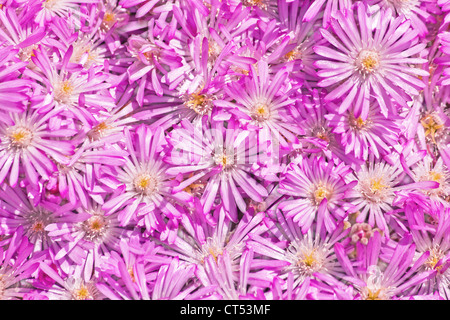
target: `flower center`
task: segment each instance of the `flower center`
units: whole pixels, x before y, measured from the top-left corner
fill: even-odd
[[[441,182],[441,180],[442,180],[444,176],[441,172],[431,171],[429,173],[431,180],[437,182]]]
[[[317,186],[317,187],[313,193],[313,202],[315,205],[319,205],[325,197],[328,200],[331,194],[330,190],[324,186],[321,185]]]
[[[297,60],[302,58],[302,52],[298,49],[300,48],[296,48],[292,50],[284,55],[284,60],[289,62],[292,61]]]
[[[136,192],[146,195],[150,195],[154,193],[157,190],[158,186],[158,181],[156,177],[147,173],[144,173],[135,178],[134,183],[134,185]]]
[[[442,136],[444,125],[438,116],[434,114],[427,114],[420,121],[425,131],[425,136],[429,139],[431,139],[435,144],[436,142],[436,138],[440,138]]]
[[[28,214],[27,219],[28,225],[27,234],[29,237],[34,236],[43,237],[46,233],[44,228],[53,222],[52,213],[48,211],[41,208],[38,208]]]
[[[205,94],[196,93],[192,93],[185,98],[185,100],[184,104],[190,109],[194,111],[198,114],[202,116],[209,113],[212,109],[213,105],[211,97],[210,97]]]
[[[366,127],[367,127],[368,123],[368,120],[364,121],[361,117],[355,118],[355,117],[352,112],[349,117],[349,123],[350,127],[357,130],[361,130]]]
[[[70,80],[64,80],[56,85],[55,87],[54,94],[54,100],[60,103],[65,104],[70,104],[71,102],[71,98],[74,93],[75,88]]]
[[[441,259],[445,257],[445,254],[437,245],[430,250],[430,255],[428,258],[425,262],[425,266],[426,270],[429,270],[434,269],[438,271],[443,268],[443,264],[440,264],[442,265],[436,267],[436,266]]]
[[[379,192],[389,187],[383,183],[383,179],[381,178],[374,178],[370,180],[370,189],[374,194]]]
[[[270,109],[268,105],[263,103],[258,103],[253,107],[251,111],[251,115],[252,119],[258,121],[258,122],[262,122],[267,120],[270,118],[271,112],[270,114]]]
[[[74,290],[73,295],[73,299],[76,300],[93,300],[93,297],[89,290],[89,288],[83,284],[82,284],[79,289]]]
[[[222,168],[226,169],[231,167],[234,166],[234,158],[231,156],[224,153],[213,156],[216,164],[222,166]]]
[[[361,194],[363,195],[365,199],[371,202],[377,203],[382,202],[386,200],[390,194],[391,188],[390,184],[387,182],[385,177],[370,177],[372,178],[360,179],[359,186]]]
[[[108,220],[101,214],[96,213],[98,214],[95,214],[87,220],[82,223],[82,228],[85,233],[84,238],[90,241],[95,241],[93,240],[101,239],[105,234],[108,228]]]
[[[380,64],[380,58],[378,53],[374,51],[368,50],[362,50],[359,54],[356,60],[356,65],[359,71],[364,74],[370,74],[374,72],[379,66]]]
[[[243,5],[246,6],[257,6],[262,9],[267,9],[267,7],[266,0],[242,0]]]
[[[313,239],[305,239],[300,242],[295,241],[291,243],[287,250],[287,259],[291,261],[291,266],[287,267],[296,273],[301,276],[310,276],[314,273],[322,270],[327,269],[326,258],[328,251],[326,247],[316,246],[311,240]]]
[[[18,127],[11,129],[11,130],[8,135],[10,144],[10,146],[17,149],[18,148],[23,148],[28,147],[31,143],[33,139],[33,134],[31,130],[27,128],[23,127]]]
[[[88,133],[88,137],[92,140],[97,140],[105,136],[105,132],[110,129],[111,129],[111,126],[109,125],[104,121],[102,122],[101,122],[92,128]]]

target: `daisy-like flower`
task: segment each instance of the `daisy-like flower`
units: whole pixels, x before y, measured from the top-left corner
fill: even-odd
[[[167,170],[167,174],[174,176],[192,174],[174,188],[175,192],[185,189],[200,178],[208,180],[200,199],[205,213],[209,213],[215,203],[217,195],[220,194],[221,202],[230,218],[234,221],[238,219],[237,208],[244,213],[247,207],[244,196],[260,203],[268,194],[263,184],[253,177],[252,168],[253,164],[265,161],[265,151],[262,144],[258,145],[255,132],[243,130],[235,118],[230,118],[226,123],[219,121],[208,122],[205,117],[201,127],[196,126],[186,121],[181,121],[181,126],[172,131],[169,136],[169,141],[171,148],[166,157],[165,161],[175,166]]]
[[[282,212],[278,211],[274,221],[266,219],[265,222],[269,230],[269,237],[264,237],[254,234],[249,235],[251,240],[247,241],[247,247],[253,250],[255,254],[254,264],[251,268],[259,268],[262,266],[270,270],[274,270],[277,277],[287,281],[284,286],[291,285],[293,290],[301,286],[304,281],[314,279],[317,273],[327,274],[338,279],[342,276],[342,272],[341,268],[337,262],[333,247],[335,243],[345,238],[350,229],[344,229],[344,224],[340,223],[331,233],[321,231],[315,222],[305,234],[297,227],[297,223],[290,218],[286,217]]]
[[[256,69],[252,66],[249,76],[244,77],[238,82],[231,82],[225,89],[227,101],[216,101],[216,105],[238,109],[248,116],[248,121],[252,124],[259,128],[258,132],[260,136],[268,138],[277,149],[279,144],[283,148],[288,149],[288,141],[292,143],[298,142],[297,136],[304,133],[301,127],[295,125],[288,110],[295,103],[295,97],[290,96],[296,90],[285,86],[288,76],[288,72],[284,69],[279,70],[273,77],[269,75],[269,65],[263,61],[259,61]]]
[[[125,128],[125,142],[127,150],[129,154],[124,165],[119,168],[104,168],[105,175],[111,178],[116,177],[118,190],[110,195],[108,200],[106,200],[102,208],[105,210],[107,215],[120,210],[119,219],[124,227],[134,219],[149,219],[154,222],[145,225],[149,228],[155,228],[156,221],[160,221],[161,217],[157,217],[162,213],[167,217],[174,220],[182,214],[176,207],[177,203],[183,203],[188,200],[183,192],[173,194],[172,189],[174,183],[167,174],[169,169],[168,165],[162,161],[160,154],[165,143],[165,139],[161,129],[151,130],[147,125],[139,125],[133,134],[128,128]],[[144,218],[147,215],[151,215],[151,217]],[[102,178],[98,179],[101,183]]]
[[[1,234],[5,236],[13,234],[16,230],[20,228],[24,236],[28,238],[29,243],[33,245],[33,251],[38,252],[49,249],[55,252],[60,250],[60,243],[56,243],[49,237],[49,233],[46,229],[50,224],[58,222],[62,224],[75,219],[79,218],[71,212],[72,206],[68,204],[59,205],[48,201],[37,199],[39,201],[36,205],[36,199],[30,199],[21,187],[12,188],[6,184],[3,184],[0,193],[1,206],[0,207],[0,226]]]
[[[322,24],[324,28],[329,24],[331,19],[336,16],[337,12],[344,12],[352,8],[352,2],[348,0],[314,0],[310,5],[306,6],[307,9],[303,17],[302,21],[307,22],[311,21],[315,18],[319,16],[322,18]],[[321,10],[321,9],[323,9],[323,14]]]
[[[395,196],[394,192],[407,189],[412,190],[416,189],[429,190],[437,187],[439,185],[434,181],[426,181],[407,183],[403,182],[406,174],[403,167],[400,162],[398,157],[394,157],[394,164],[383,160],[375,160],[372,155],[368,161],[357,170],[354,177],[358,182],[356,186],[350,191],[349,196],[357,212],[356,223],[362,223],[366,222],[372,227],[377,226],[388,237],[388,223],[389,217],[384,214],[393,210],[393,203]]]
[[[127,70],[130,82],[139,81],[138,97],[145,95],[142,91],[146,86],[147,82],[151,83],[151,88],[155,91],[157,95],[162,96],[163,92],[161,85],[161,78],[172,70],[182,66],[181,59],[174,50],[174,49],[165,43],[163,38],[156,34],[154,26],[150,24],[147,39],[133,35],[128,40],[128,50],[133,58],[134,62]],[[137,100],[142,104],[142,99]]]
[[[90,122],[94,121],[92,114],[98,110],[106,110],[114,108],[114,99],[106,89],[110,88],[110,84],[104,81],[108,79],[108,74],[91,68],[88,70],[72,70],[67,66],[73,54],[73,46],[69,47],[60,61],[59,68],[55,62],[51,60],[47,51],[40,45],[40,49],[34,51],[35,55],[31,58],[37,68],[33,73],[32,77],[37,79],[46,87],[41,89],[39,94],[34,97],[35,101],[41,101],[35,105],[35,108],[39,108],[41,113],[53,109],[62,110],[66,110],[74,116],[86,124]]]
[[[112,250],[101,257],[101,262],[97,269],[98,271],[98,281],[96,286],[100,292],[104,294],[109,300],[150,300],[154,288],[151,284],[157,277],[158,270],[173,263],[173,259],[159,255],[162,248],[151,241],[142,242],[141,237],[137,234],[133,234],[129,239],[121,238],[118,251]],[[154,295],[163,294],[160,290],[165,288],[158,288]],[[192,271],[187,268],[185,274],[189,275]],[[163,276],[159,281],[165,281]],[[174,269],[172,267],[169,272]]]
[[[397,16],[402,16],[411,21],[412,27],[418,31],[421,37],[425,36],[428,32],[427,24],[431,24],[437,21],[434,14],[437,11],[434,8],[435,0],[410,0],[406,1],[398,0],[370,0],[366,2],[370,5],[378,5],[383,8],[389,8],[393,10]],[[430,3],[433,9],[428,12],[427,7]]]
[[[340,139],[342,144],[345,148],[345,154],[353,153],[356,158],[366,160],[368,159],[369,153],[378,158],[391,153],[391,148],[397,144],[401,129],[399,123],[400,117],[394,114],[389,114],[387,119],[381,113],[378,103],[372,99],[366,120],[362,119],[360,114],[354,112],[354,108],[350,108],[342,114],[338,114],[335,110],[330,110],[331,113],[324,116],[329,122],[329,126],[333,128],[332,132],[336,133]],[[336,105],[330,103],[329,109]]]
[[[275,52],[282,50],[282,56],[279,58],[283,65],[287,67],[289,71],[289,75],[291,79],[298,79],[306,84],[315,85],[318,79],[313,62],[319,58],[314,52],[313,47],[320,41],[316,35],[315,28],[317,24],[318,17],[312,18],[307,22],[303,21],[311,5],[311,0],[296,0],[294,1],[279,1],[278,13],[281,24],[281,29],[288,34],[289,40],[285,47],[283,48],[284,41],[278,46]]]
[[[300,227],[303,233],[306,233],[316,219],[318,226],[318,232],[328,231],[332,232],[336,227],[347,215],[352,206],[347,201],[349,192],[356,185],[356,181],[346,182],[346,177],[350,172],[350,168],[342,163],[336,165],[332,162],[327,162],[323,157],[316,157],[312,158],[303,158],[297,163],[290,163],[283,174],[279,185],[278,192],[289,197],[281,202],[278,207],[288,218],[292,218]]]
[[[409,65],[426,63],[426,60],[415,56],[427,47],[425,43],[418,42],[417,31],[410,29],[410,21],[400,17],[393,19],[391,9],[383,10],[380,14],[380,24],[374,24],[374,16],[367,12],[366,5],[358,2],[355,10],[350,10],[345,13],[337,12],[336,17],[331,19],[330,29],[320,29],[321,34],[331,46],[320,45],[315,47],[315,52],[326,59],[316,61],[315,65],[319,68],[318,75],[322,80],[318,82],[318,86],[330,90],[324,100],[329,101],[342,97],[338,112],[343,114],[354,101],[354,112],[360,114],[362,119],[366,121],[370,107],[370,97],[373,96],[379,104],[383,115],[387,116],[389,110],[395,111],[392,101],[402,106],[408,107],[408,102],[424,88],[424,83],[416,76],[428,76],[428,72]]]
[[[206,279],[206,286],[214,286],[218,295],[215,299],[226,300],[237,300],[256,299],[263,295],[263,291],[270,282],[271,277],[265,276],[266,272],[263,275],[255,276],[250,273],[250,270],[253,257],[253,250],[245,250],[242,255],[239,265],[239,269],[235,268],[227,251],[225,249],[224,252],[216,258],[209,256],[205,259],[205,270],[208,275]]]
[[[82,4],[94,4],[99,3],[100,0],[45,0],[43,1],[39,0],[34,2],[42,2],[42,9],[37,14],[35,20],[39,25],[43,26],[52,20],[55,16],[67,18],[74,12],[80,14],[79,6]]]
[[[39,262],[45,257],[45,252],[41,252],[33,254],[33,244],[29,243],[27,237],[23,235],[23,230],[20,226],[12,235],[11,237],[0,242],[0,246],[3,250],[0,250],[0,300],[22,300],[26,294],[30,294],[33,290],[28,283],[32,278],[32,274],[36,271],[39,266]]]
[[[425,282],[418,285],[416,289],[418,294],[431,294],[438,291],[440,295],[446,299],[450,298],[450,291],[449,287],[450,281],[450,269],[448,268],[450,264],[449,256],[450,250],[450,220],[448,214],[450,209],[437,206],[438,213],[433,215],[439,219],[433,223],[428,222],[428,213],[414,202],[409,200],[403,203],[405,208],[405,214],[411,234],[416,245],[417,255],[429,252],[429,256],[425,261],[422,267],[422,271],[436,271],[435,275]]]
[[[448,206],[449,204],[447,200],[450,195],[450,175],[446,166],[443,162],[443,158],[439,157],[437,160],[433,160],[430,156],[425,156],[422,161],[418,162],[412,170],[413,175],[416,182],[423,181],[434,181],[439,183],[438,187],[434,189],[426,190],[425,193],[430,196],[431,200],[437,201],[443,204]]]
[[[132,232],[132,226],[121,227],[118,218],[118,213],[113,214],[106,216],[100,205],[93,201],[89,201],[88,206],[72,208],[71,215],[64,219],[53,221],[46,226],[45,229],[52,241],[59,244],[60,249],[55,254],[54,260],[66,259],[70,259],[76,263],[80,263],[81,258],[89,257],[85,263],[90,264],[90,268],[94,269],[99,266],[102,256],[112,251],[119,251],[119,243],[121,239],[128,239]]]
[[[300,143],[292,146],[294,150],[287,157],[293,161],[298,161],[298,157],[313,156],[323,157],[329,161],[333,161],[337,163],[342,161],[351,166],[359,164],[362,164],[362,160],[358,159],[351,153],[345,153],[345,147],[341,144],[341,140],[338,135],[334,132],[329,120],[326,119],[332,116],[327,109],[327,104],[323,99],[325,92],[322,90],[313,89],[311,92],[307,91],[300,96],[296,103],[296,107],[290,110],[295,121],[300,123],[305,133],[299,137]],[[334,104],[330,102],[328,104],[332,109]]]
[[[64,161],[54,161],[58,168],[50,178],[46,188],[50,190],[58,191],[60,196],[74,205],[80,202],[83,207],[87,208],[90,196],[98,200],[97,194],[102,192],[101,187],[97,186],[96,182],[100,176],[101,166],[104,165],[115,167],[119,167],[125,163],[125,158],[129,154],[125,151],[106,147],[101,149],[90,149],[88,143],[84,143],[72,156]]]
[[[80,264],[70,264],[65,272],[63,273],[60,267],[58,269],[58,263],[56,270],[51,266],[51,262],[47,261],[42,261],[39,265],[39,270],[55,281],[50,285],[45,285],[41,282],[35,284],[35,286],[39,287],[50,300],[102,300],[104,297],[101,292],[97,289],[96,284],[97,280],[93,274],[93,270],[86,266],[84,262]]]
[[[414,294],[413,289],[432,275],[434,271],[417,272],[429,257],[429,252],[423,254],[415,258],[416,247],[412,240],[412,236],[407,234],[396,244],[392,254],[386,262],[382,258],[383,243],[382,238],[378,232],[369,240],[367,247],[360,244],[358,250],[357,261],[353,264],[349,259],[342,245],[338,243],[335,246],[336,255],[340,263],[347,275],[345,279],[351,283],[355,290],[355,299],[368,300],[410,299]]]
[[[0,182],[3,182],[9,175],[9,184],[14,187],[17,183],[21,174],[25,174],[25,177],[32,183],[36,185],[40,177],[48,181],[50,174],[56,170],[56,166],[51,159],[62,161],[73,153],[74,147],[70,141],[64,139],[74,134],[74,130],[68,128],[63,125],[59,128],[50,129],[50,118],[54,116],[58,116],[58,111],[49,112],[44,115],[40,115],[39,113],[28,108],[28,110],[20,114],[14,113],[10,113],[0,119],[0,168]]]
[[[202,211],[200,203],[197,202],[196,208],[190,215],[186,215],[180,222],[183,227],[178,230],[177,236],[172,239],[166,239],[164,246],[167,250],[163,253],[169,256],[177,256],[182,260],[198,266],[197,276],[203,281],[209,276],[205,272],[205,259],[212,257],[215,261],[225,251],[227,251],[231,264],[236,268],[245,249],[245,241],[251,233],[261,234],[267,229],[261,223],[264,217],[263,211],[252,216],[244,215],[237,224],[230,220],[227,216],[222,205],[212,211],[212,216],[205,216]]]

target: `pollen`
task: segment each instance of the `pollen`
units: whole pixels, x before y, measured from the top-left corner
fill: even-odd
[[[378,53],[370,50],[362,50],[359,54],[356,60],[356,65],[359,71],[364,74],[370,74],[372,73],[379,67],[380,63],[380,58]]]
[[[37,233],[43,232],[45,227],[44,223],[42,221],[38,221],[36,222],[32,225],[30,229],[34,232]]]
[[[368,291],[367,295],[366,300],[383,300],[380,298],[381,290],[381,289],[376,290],[372,291],[370,289],[366,290]]]
[[[315,205],[319,205],[322,201],[325,197],[326,198],[328,199],[330,196],[330,192],[326,187],[319,185],[313,193],[313,201]]]
[[[258,6],[260,8],[265,10],[268,7],[266,3],[266,0],[242,0],[243,5],[249,7],[254,6]]]
[[[105,136],[107,130],[111,129],[111,126],[109,125],[104,121],[103,121],[99,123],[90,130],[87,135],[92,140],[97,140]]]
[[[75,88],[73,84],[70,80],[65,80],[55,85],[54,96],[54,100],[60,103],[68,104],[71,102],[71,98],[74,94]]]
[[[443,174],[439,172],[431,171],[430,172],[430,177],[432,181],[439,182],[443,179]]]
[[[212,99],[209,95],[204,94],[200,94],[198,91],[197,93],[193,93],[186,96],[184,104],[190,109],[197,113],[197,114],[202,116],[209,113],[212,109],[213,106]]]
[[[270,108],[267,104],[263,103],[258,103],[253,107],[251,111],[251,115],[252,119],[258,121],[258,122],[262,122],[267,120],[270,119],[271,114],[270,112]]]
[[[388,187],[387,185],[383,184],[383,179],[381,178],[374,178],[370,180],[370,190],[374,193],[376,193],[385,189]]]
[[[302,52],[297,48],[295,48],[284,55],[284,60],[290,62],[290,61],[294,61],[302,58]]]
[[[134,181],[134,185],[135,189],[138,193],[146,195],[150,195],[154,193],[157,189],[158,187],[158,181],[156,177],[147,173],[146,173],[139,175]]]
[[[436,139],[440,137],[442,134],[443,129],[444,125],[437,115],[433,114],[427,114],[420,121],[425,131],[425,136],[429,139],[431,139],[433,143],[436,143]]]
[[[439,271],[443,268],[443,264],[440,265],[436,267],[436,266],[441,259],[445,257],[445,254],[437,245],[430,250],[430,254],[428,258],[424,263],[426,270],[434,270],[432,269]]]
[[[12,129],[8,135],[10,142],[10,146],[14,148],[23,148],[28,147],[31,143],[33,139],[33,133],[28,128],[22,127],[17,127]]]
[[[87,300],[92,299],[92,295],[90,294],[89,290],[85,285],[81,285],[80,288],[74,291],[73,296],[74,300]]]
[[[350,114],[349,119],[349,124],[353,129],[360,130],[366,128],[369,123],[369,121],[368,120],[364,121],[361,117],[355,118],[356,117],[352,114]]]
[[[224,153],[213,156],[216,164],[222,166],[222,168],[226,169],[232,167],[234,164],[234,159],[228,155],[227,155]]]

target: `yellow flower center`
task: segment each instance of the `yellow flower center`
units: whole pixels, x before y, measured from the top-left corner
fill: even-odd
[[[194,111],[198,114],[203,116],[204,115],[210,112],[213,106],[212,99],[206,95],[204,94],[197,93],[193,93],[189,95],[188,94],[187,100],[186,98],[185,104],[188,108]]]
[[[370,181],[370,190],[374,193],[376,193],[385,189],[389,187],[383,183],[383,179],[381,178],[372,178]]]
[[[157,188],[158,184],[158,182],[156,178],[152,175],[146,173],[139,175],[134,181],[134,186],[137,192],[142,194],[149,195],[153,194]]]
[[[443,130],[441,130],[444,126],[444,125],[437,116],[432,114],[428,114],[421,119],[421,123],[425,131],[425,136],[429,138],[435,143],[436,143],[436,135],[440,133]]]
[[[356,63],[357,67],[361,73],[365,74],[369,74],[372,73],[379,67],[380,63],[380,58],[378,53],[370,50],[362,50],[359,54],[357,60],[356,58]]]
[[[313,195],[315,204],[318,205],[321,203],[324,198],[326,198],[328,199],[330,195],[330,192],[326,187],[322,186],[318,186],[316,190],[314,191]]]
[[[88,289],[85,285],[80,285],[82,286],[78,289],[74,291],[73,296],[75,300],[85,300],[92,299],[92,297]]]
[[[439,172],[431,171],[430,172],[430,177],[432,181],[439,182],[443,179],[443,174]]]
[[[373,291],[369,289],[367,289],[367,296],[365,300],[382,300],[380,296],[381,290],[381,289],[376,290]]]
[[[29,146],[33,138],[33,133],[29,129],[22,127],[17,127],[19,128],[14,128],[8,135],[10,142],[11,146],[17,148],[23,148]]]

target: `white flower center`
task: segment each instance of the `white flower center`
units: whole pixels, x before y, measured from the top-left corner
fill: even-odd
[[[158,183],[158,178],[151,174],[147,173],[144,173],[139,175],[134,179],[133,184],[136,192],[147,196],[152,195],[156,190],[157,192],[159,181]]]
[[[263,122],[271,118],[271,112],[270,107],[268,104],[264,103],[256,103],[251,109],[250,114],[253,120],[257,121],[258,122]]]
[[[28,147],[32,142],[33,140],[33,134],[31,130],[25,127],[20,126],[18,127],[13,127],[8,130],[7,136],[9,139],[9,146],[15,149],[20,149]]]
[[[213,106],[212,97],[206,94],[194,93],[186,95],[182,98],[186,101],[184,101],[184,105],[198,114],[202,116],[209,113],[212,110]]]
[[[371,50],[362,50],[357,57],[355,62],[358,69],[361,73],[366,75],[369,74],[373,73],[379,67],[380,63],[380,57],[379,53],[376,52]]]
[[[92,215],[89,219],[83,222],[82,223],[81,227],[85,234],[84,238],[90,241],[94,241],[103,239],[108,229],[108,225],[109,223],[106,217],[101,214],[97,213]]]

